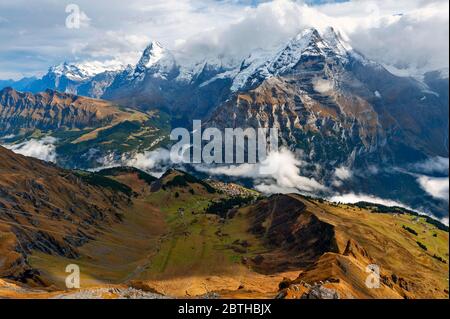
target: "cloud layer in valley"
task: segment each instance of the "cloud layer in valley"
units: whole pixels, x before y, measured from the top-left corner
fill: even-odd
[[[255,188],[259,191],[267,194],[282,193],[314,193],[328,190],[325,186],[321,184],[314,178],[302,176],[301,173],[303,162],[297,158],[295,154],[282,147],[279,151],[269,153],[266,159],[260,163],[254,164],[246,164],[210,167],[202,165],[195,166],[196,170],[213,175],[218,175],[243,178],[248,178],[254,180]]]
[[[366,202],[373,203],[390,207],[401,207],[410,210],[418,212],[420,214],[429,216],[436,219],[436,217],[413,208],[401,202],[393,200],[385,199],[373,195],[350,193],[345,193],[347,194],[334,195],[327,198],[330,202],[349,204],[354,204],[360,202]],[[448,216],[440,219],[441,222],[448,226],[449,224],[449,220]]]
[[[337,193],[335,187],[339,188],[345,182],[353,178],[355,172],[344,166],[336,168],[330,179],[331,185],[327,186],[319,182],[319,178],[311,177],[311,167],[307,168],[308,164],[300,159],[301,155],[292,152],[284,147],[278,151],[269,153],[265,161],[255,164],[226,165],[214,166],[201,164],[189,165],[199,172],[215,177],[226,176],[232,178],[252,180],[255,189],[265,194],[288,193],[297,193],[315,196],[319,194],[332,202],[353,203],[364,201],[390,206],[396,206],[414,210],[415,209],[396,200],[381,198],[373,195],[360,193]],[[169,168],[174,166],[171,160],[169,150],[160,148],[153,151],[133,154],[124,154],[118,158],[114,156],[102,158],[96,171],[105,168],[120,166],[131,166],[146,171],[154,176],[159,177]],[[57,157],[55,144],[57,140],[51,136],[39,140],[33,139],[14,145],[9,144],[3,145],[16,153],[55,163]],[[415,173],[411,173],[416,178],[419,185],[426,193],[439,200],[449,201],[449,177],[433,177]],[[413,165],[418,169],[430,172],[444,172],[447,162],[439,159],[432,159]],[[448,216],[441,220],[448,225]],[[175,167],[185,170],[188,168],[181,165]],[[375,170],[371,174],[378,174]]]
[[[49,66],[63,61],[102,60],[118,59],[125,63],[134,63],[143,49],[150,40],[157,40],[178,54],[183,52],[198,58],[204,54],[241,59],[257,47],[270,48],[285,42],[306,27],[324,28],[330,24],[347,35],[352,46],[370,57],[387,65],[393,71],[408,74],[439,68],[448,68],[449,48],[449,9],[447,0],[395,0],[376,1],[372,0],[334,1],[292,1],[284,0],[268,1],[160,0],[149,1],[139,0],[122,1],[116,0],[89,1],[83,0],[75,1],[85,15],[80,29],[69,29],[65,27],[66,14],[64,2],[49,0],[28,1],[24,0],[3,0],[0,4],[0,35],[3,40],[0,50],[0,78],[16,78],[26,75],[42,74]]]
[[[368,202],[382,205],[387,206],[394,206],[406,208],[411,210],[411,208],[397,201],[385,199],[376,196],[365,194],[347,193],[345,194],[335,195],[328,198],[331,202],[339,203],[354,204],[360,202]]]
[[[8,145],[2,145],[9,149],[18,154],[35,158],[49,162],[55,162],[57,157],[55,144],[56,139],[52,137],[46,137],[40,140],[32,139],[18,144]]]
[[[125,160],[123,164],[143,170],[148,172],[155,176],[161,176],[170,165],[170,152],[163,148],[152,151],[147,151],[143,153],[138,153],[134,155],[129,159]]]

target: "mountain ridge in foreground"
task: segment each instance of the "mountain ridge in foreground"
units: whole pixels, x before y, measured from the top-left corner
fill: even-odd
[[[0,265],[0,296],[26,298],[120,298],[204,297],[209,296],[246,298],[448,298],[448,228],[431,224],[419,216],[370,204],[359,205],[342,205],[297,195],[276,195],[265,197],[237,185],[208,182],[178,170],[170,170],[158,179],[132,168],[116,168],[97,173],[63,170],[54,165],[19,155],[0,147],[0,250],[2,258]],[[70,291],[65,286],[65,267],[70,264],[79,265],[81,270],[81,290]],[[370,263],[380,267],[380,287],[374,290],[366,285],[366,268]]]

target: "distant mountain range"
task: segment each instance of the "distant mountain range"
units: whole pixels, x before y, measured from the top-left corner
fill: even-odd
[[[14,80],[0,80],[0,88],[12,87],[17,90],[22,91],[30,91],[30,85],[35,82],[39,79],[35,77],[26,77],[16,81]]]
[[[50,89],[62,92],[114,101],[124,106],[141,110],[157,109],[167,111],[187,120],[195,119],[208,119],[210,123],[220,127],[277,126],[283,129],[281,137],[286,144],[291,145],[309,142],[310,148],[309,153],[320,154],[329,141],[343,154],[328,155],[340,161],[346,160],[354,150],[358,153],[386,148],[398,148],[389,150],[398,159],[400,150],[415,154],[405,160],[415,160],[424,156],[448,156],[448,72],[431,72],[424,75],[423,81],[394,76],[379,64],[368,60],[354,50],[331,27],[321,34],[315,29],[305,30],[279,50],[255,52],[238,65],[212,60],[185,64],[179,63],[173,54],[156,42],[152,42],[145,50],[137,65],[125,67],[119,64],[103,65],[97,63],[75,64],[66,63],[49,69],[48,73],[40,80],[24,79],[16,83],[2,83],[21,91],[40,92]],[[333,136],[333,140],[326,141],[315,145],[310,139],[318,133],[322,136]],[[260,101],[257,106],[252,100]]]
[[[76,63],[70,64],[66,62],[56,66],[50,67],[47,73],[41,79],[31,78],[26,78],[16,82],[12,81],[1,85],[3,87],[9,86],[20,91],[26,91],[36,93],[50,89],[66,93],[76,94],[90,97],[99,98],[103,95],[104,89],[110,85],[117,74],[121,72],[124,68],[122,64],[114,62],[106,63],[96,62]]]
[[[166,139],[170,127],[184,126],[190,128],[192,119],[202,119],[205,126],[222,128],[233,127],[279,127],[281,144],[293,150],[299,150],[308,165],[301,174],[313,177],[330,186],[336,168],[343,167],[356,172],[365,172],[334,186],[340,192],[363,192],[402,201],[413,207],[422,208],[439,216],[446,216],[449,202],[426,195],[410,173],[403,169],[408,166],[437,157],[449,158],[448,127],[449,104],[448,85],[448,71],[436,71],[425,74],[422,79],[395,76],[375,61],[371,61],[355,51],[332,27],[323,32],[312,29],[304,30],[288,43],[274,50],[258,50],[242,61],[236,62],[216,58],[197,61],[173,53],[156,42],[152,42],[145,50],[136,66],[84,64],[63,64],[53,68],[41,79],[25,79],[19,82],[5,84],[21,91],[41,92],[50,89],[74,95],[105,99],[121,107],[147,114],[154,112],[168,121],[153,122],[152,127],[166,134],[155,134],[152,141]],[[30,94],[14,100],[10,90],[3,90],[0,102],[0,122],[3,126],[0,136],[16,135],[10,142],[23,142],[23,131],[18,132],[18,123],[25,123],[29,129],[40,128],[43,134],[65,135],[79,125],[75,122],[68,125],[42,129],[42,123],[53,123],[51,112],[44,112],[41,120],[26,119],[27,114],[22,112],[23,105],[34,104]],[[63,166],[91,167],[96,165],[87,148],[81,148],[75,161],[60,153]],[[139,141],[130,147],[117,149],[117,157],[137,146],[140,151],[153,149],[161,143],[141,145]],[[108,143],[115,139],[115,134],[102,141]],[[106,153],[101,151],[97,157],[105,157]],[[69,101],[79,98],[67,95]],[[63,117],[75,121],[79,117]],[[82,157],[92,159],[83,163]],[[368,176],[366,172],[379,172]],[[71,149],[67,146],[60,151]],[[50,106],[42,105],[45,110]]]

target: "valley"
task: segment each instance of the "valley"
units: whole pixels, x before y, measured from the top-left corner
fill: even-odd
[[[116,168],[93,174],[88,178],[83,174],[60,170],[51,165],[0,149],[2,156],[1,173],[2,196],[0,200],[0,245],[2,253],[0,295],[4,297],[33,298],[91,296],[101,298],[145,297],[224,298],[299,298],[315,289],[331,289],[341,298],[448,298],[448,228],[440,223],[431,224],[425,218],[397,209],[389,214],[389,209],[368,204],[354,205],[335,204],[298,195],[275,195],[267,197],[242,189],[242,197],[228,193],[181,171],[169,170],[158,180],[136,169]],[[81,271],[81,288],[78,292],[65,289],[65,269],[68,264],[77,264]],[[90,200],[79,219],[68,220],[64,217],[71,208],[70,197],[76,198],[81,191]],[[381,270],[381,288],[369,289],[365,284],[368,264],[378,264]],[[25,169],[40,166],[39,173],[54,176],[52,184],[30,184]],[[20,184],[29,195],[39,191],[47,194],[48,205],[36,199],[19,197],[10,191],[12,184],[16,193]],[[74,183],[78,185],[76,190],[65,192],[69,197],[55,196],[53,192]],[[18,164],[22,173],[20,179],[8,177]],[[28,242],[37,236],[46,240]],[[116,200],[102,199],[103,193]],[[97,209],[108,214],[94,215]],[[232,199],[233,206],[227,204]]]

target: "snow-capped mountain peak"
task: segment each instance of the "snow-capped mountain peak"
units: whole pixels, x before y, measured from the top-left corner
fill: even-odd
[[[353,50],[350,44],[345,40],[343,35],[339,32],[337,32],[333,27],[329,27],[325,29],[325,30],[322,34],[322,36],[323,40],[327,43],[328,47],[332,49],[334,53],[343,56],[347,55],[349,52],[353,51]]]
[[[144,51],[142,56],[139,62],[138,61],[138,66],[141,66],[146,68],[150,68],[163,58],[166,52],[166,50],[160,43],[156,41],[152,41],[146,48]]]
[[[146,48],[143,53],[131,77],[138,80],[143,80],[148,70],[152,70],[151,71],[154,77],[165,78],[170,71],[172,71],[176,64],[175,59],[171,52],[167,49],[162,46],[158,41],[152,41]]]
[[[232,91],[236,91],[246,86],[250,86],[263,79],[279,75],[292,71],[304,56],[312,57],[317,56],[322,56],[326,58],[334,58],[339,60],[346,61],[349,55],[354,53],[351,47],[344,39],[341,34],[337,33],[334,29],[330,27],[321,32],[314,28],[309,28],[302,31],[283,47],[274,52],[260,50],[256,56],[252,55],[243,61],[238,70],[234,71]]]
[[[321,53],[320,49],[324,47],[323,41],[316,29],[306,29],[300,33],[293,39],[288,44],[285,48],[281,50],[273,60],[269,62],[268,69],[269,73],[274,75],[281,74],[293,68],[299,61],[302,55],[306,53],[309,55],[317,55]]]
[[[75,81],[81,81],[89,77],[84,73],[82,69],[81,69],[76,65],[65,62],[63,63],[49,68],[48,74],[52,74],[56,76],[56,77],[60,77],[65,76],[69,79]]]
[[[71,63],[65,62],[56,66],[51,67],[49,70],[49,74],[53,74],[57,77],[61,77],[64,76],[73,81],[79,82],[87,80],[97,75],[108,71],[113,72],[117,72],[123,70],[125,66],[119,61],[115,60],[112,60],[103,62],[97,61],[88,61],[76,63]]]
[[[286,47],[282,49],[270,63],[269,69],[270,73],[275,75],[284,73],[294,67],[300,60],[302,56],[320,56],[346,59],[352,51],[351,46],[343,39],[342,35],[336,32],[332,27],[328,27],[323,32],[319,32],[317,29],[313,28],[306,29],[299,33],[295,38],[290,41]]]

